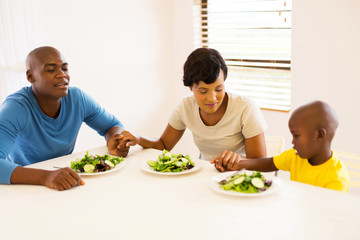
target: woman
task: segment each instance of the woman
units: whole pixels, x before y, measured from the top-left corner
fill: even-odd
[[[264,136],[264,131],[267,126],[260,110],[253,101],[245,97],[235,95],[225,91],[225,87],[224,83],[227,76],[227,67],[223,59],[217,50],[208,48],[199,48],[191,53],[184,65],[184,72],[183,81],[185,86],[189,87],[193,94],[184,98],[174,111],[171,116],[168,124],[160,138],[152,139],[135,135],[125,131],[122,133],[124,141],[129,141],[126,146],[132,146],[138,144],[145,148],[153,148],[161,150],[166,149],[170,151],[181,138],[186,128],[190,129],[193,135],[194,141],[200,152],[200,158],[209,161],[217,157],[227,158],[234,158],[239,154],[248,158],[266,157],[266,148]]]

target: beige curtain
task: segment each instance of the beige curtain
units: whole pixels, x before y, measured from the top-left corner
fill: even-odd
[[[39,46],[43,38],[42,32],[41,15],[40,2],[37,0],[0,0],[0,103],[11,93],[16,91],[24,86],[29,85],[26,79],[25,70],[25,60],[27,53],[34,48]]]

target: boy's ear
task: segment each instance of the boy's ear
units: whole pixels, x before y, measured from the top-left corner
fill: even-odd
[[[27,80],[31,83],[35,82],[34,81],[33,76],[31,70],[27,70],[26,72]]]
[[[325,128],[319,128],[317,131],[317,138],[320,140],[325,140],[326,138],[326,133],[327,133]]]

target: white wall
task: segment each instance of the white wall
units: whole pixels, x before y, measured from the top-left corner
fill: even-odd
[[[42,5],[46,37],[43,45],[52,45],[59,49],[64,55],[69,64],[72,85],[80,87],[95,98],[105,108],[116,115],[128,129],[133,129],[137,132],[144,134],[157,136],[163,129],[167,121],[168,114],[173,105],[172,91],[174,90],[172,72],[172,7],[171,2],[166,0],[145,0],[117,1],[113,0],[97,1],[92,0],[82,1],[65,0],[60,2],[43,0]],[[96,146],[105,144],[104,139],[84,124],[78,139],[76,150],[84,150]]]
[[[190,91],[181,84],[182,66],[189,53],[193,50],[192,37],[192,0],[138,0],[74,1],[68,0],[62,1],[42,0],[46,33],[46,44],[55,46],[62,51],[70,64],[72,76],[72,84],[80,87],[89,93],[102,105],[118,116],[127,128],[148,136],[158,136],[164,128],[170,113],[177,102]],[[357,15],[360,5],[357,0],[316,0],[293,0],[292,83],[292,102],[293,108],[316,99],[327,101],[334,107],[340,117],[340,126],[334,141],[334,149],[360,153],[356,137],[360,134],[359,126],[360,116],[355,104],[360,103],[357,58],[360,54],[360,31],[357,25],[360,19]],[[286,124],[291,113],[263,111],[269,127],[266,133],[270,135],[282,135],[285,139],[287,148],[291,147],[291,137]],[[76,150],[83,150],[103,144],[104,140],[85,126],[81,131]],[[190,152],[195,151],[190,134],[186,133],[185,137],[177,148],[187,148]]]
[[[360,7],[360,1],[356,0],[316,0],[293,0],[292,52],[292,109],[313,100],[322,100],[328,102],[335,110],[339,118],[340,124],[333,142],[333,149],[352,152],[360,153],[358,137],[360,133],[360,112],[356,110],[360,100],[359,60],[360,52],[360,29],[356,26],[360,19],[359,13]],[[291,114],[264,110],[263,112],[269,126],[266,134],[273,135],[282,135],[286,141],[286,148],[291,147],[291,136],[287,127],[287,122]]]
[[[339,150],[360,153],[360,147],[358,138],[360,134],[360,113],[357,106],[360,102],[359,60],[360,52],[360,29],[358,25],[360,18],[359,12],[360,8],[360,1],[356,0],[319,0],[315,1],[311,0],[293,0],[293,7],[292,66],[292,101],[294,108],[308,101],[318,99],[328,102],[337,112],[340,122],[338,130],[333,143],[333,148]]]

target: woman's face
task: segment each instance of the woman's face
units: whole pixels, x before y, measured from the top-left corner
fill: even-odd
[[[218,110],[221,105],[223,101],[225,96],[224,75],[223,71],[221,69],[219,75],[219,76],[214,83],[208,84],[207,84],[202,81],[200,81],[196,86],[195,84],[191,87],[190,88],[194,95],[196,101],[201,110],[208,114],[214,113]]]

